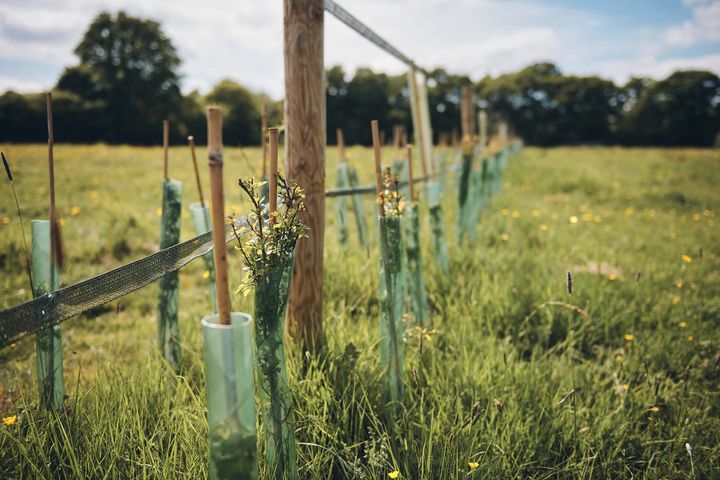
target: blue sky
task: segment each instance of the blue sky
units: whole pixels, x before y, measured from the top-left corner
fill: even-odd
[[[661,78],[680,68],[700,68],[720,72],[720,0],[336,0],[423,67],[443,66],[453,71],[470,74],[473,78],[513,71],[535,61],[553,61],[566,73],[581,75],[597,74],[623,83],[632,75]],[[77,62],[72,52],[94,15],[103,10],[121,10],[160,21],[182,57],[183,89],[205,91],[222,78],[231,77],[255,90],[265,91],[276,97],[283,95],[282,0],[204,0],[201,6],[190,0],[0,0],[0,90],[39,91],[53,86],[64,66]],[[390,73],[401,73],[405,67],[326,14],[325,65],[342,64],[349,73],[361,65]]]

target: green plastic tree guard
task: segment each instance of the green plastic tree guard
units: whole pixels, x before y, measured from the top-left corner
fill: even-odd
[[[429,181],[426,185],[426,193],[430,220],[432,239],[433,255],[440,269],[445,275],[449,275],[449,265],[447,245],[445,236],[444,219],[440,198],[440,187],[437,181]]]
[[[467,232],[469,208],[468,201],[471,185],[471,178],[473,159],[472,154],[463,154],[460,172],[458,194],[458,206],[457,237],[461,244]]]
[[[63,362],[61,334],[61,328],[59,324],[39,332],[36,341],[36,363],[41,406],[45,408],[60,411],[63,405],[64,395]],[[50,248],[50,222],[46,220],[32,220],[31,224],[32,240],[32,266],[33,296],[36,297],[56,291],[59,287],[59,277],[57,268],[52,268],[52,264]]]
[[[285,311],[287,304],[294,262],[294,255],[289,255],[269,270],[264,278],[258,279],[255,288],[255,342],[256,366],[263,427],[266,441],[266,458],[273,480],[297,480],[298,476],[294,419],[287,376],[284,342]]]
[[[338,240],[341,245],[346,245],[348,241],[348,230],[346,214],[346,200],[344,196],[337,196],[335,204],[336,208],[337,230]],[[343,162],[338,164],[337,179],[337,185],[338,189],[344,189],[348,184],[348,167],[347,163]]]
[[[465,229],[471,241],[474,241],[477,237],[477,226],[480,214],[483,207],[483,197],[484,193],[483,182],[483,173],[481,168],[471,173],[471,182],[469,203],[468,208],[467,223]]]
[[[380,342],[381,364],[385,380],[385,392],[386,400],[393,403],[402,401],[404,392],[403,375],[404,344],[403,311],[403,288],[404,284],[403,269],[402,233],[401,229],[402,215],[378,217],[379,226],[381,251],[380,266],[380,310],[381,338]]]
[[[363,246],[368,247],[368,237],[366,219],[364,214],[361,195],[356,193],[352,195],[352,204],[357,226],[360,242]],[[358,179],[356,169],[348,167],[348,183],[351,188],[358,187]]]
[[[407,164],[407,160],[402,158],[396,158],[392,163],[393,175],[397,177],[402,186],[400,186],[399,191],[403,198],[408,199],[410,195],[409,194],[408,174]]]
[[[407,206],[403,213],[405,232],[404,238],[405,242],[405,251],[407,262],[406,272],[407,274],[407,289],[409,300],[409,310],[417,324],[424,327],[429,324],[426,287],[424,282],[421,252],[419,217],[417,206]]]
[[[445,188],[447,173],[447,160],[450,153],[446,150],[440,150],[436,149],[433,154],[435,158],[435,163],[439,168],[438,180],[440,192],[444,192]]]
[[[190,205],[190,209],[196,234],[201,235],[210,231],[211,225],[210,215],[208,206],[203,206],[197,202]],[[215,270],[213,254],[210,252],[202,256],[206,268],[212,312],[217,312],[216,285],[215,280]]]
[[[501,161],[500,152],[497,152],[492,158],[493,184],[493,196],[499,194],[501,190],[502,186]]]
[[[159,346],[164,358],[177,370],[180,364],[179,326],[178,319],[179,283],[178,272],[174,271],[163,276],[159,282],[158,311],[158,336]],[[165,180],[163,184],[163,201],[161,226],[160,249],[165,249],[178,243],[180,239],[181,211],[182,182],[175,180]]]
[[[250,315],[243,313],[231,313],[231,325],[218,324],[218,314],[209,315],[201,320],[203,330],[205,353],[206,393],[207,397],[210,453],[210,479],[215,480],[254,480],[258,479],[257,458],[257,443],[251,331],[252,323]]]

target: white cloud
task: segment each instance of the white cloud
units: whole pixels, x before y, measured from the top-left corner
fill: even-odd
[[[688,46],[703,42],[720,42],[720,0],[711,0],[707,1],[697,0],[685,0],[684,3],[692,10],[692,18],[670,28],[665,31],[665,41],[671,46]]]
[[[8,90],[12,90],[18,93],[36,93],[45,90],[47,86],[39,82],[29,81],[21,78],[10,76],[0,75],[0,92],[4,92]]]

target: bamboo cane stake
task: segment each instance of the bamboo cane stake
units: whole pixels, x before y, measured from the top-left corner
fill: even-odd
[[[168,120],[163,120],[163,171],[164,179],[168,180],[168,158],[169,136],[169,124]]]
[[[269,157],[270,162],[269,181],[269,206],[270,216],[269,221],[271,225],[275,222],[274,214],[277,210],[277,187],[278,165],[278,129],[274,127],[268,129],[269,139]]]
[[[207,111],[208,133],[208,156],[210,175],[211,197],[211,211],[215,265],[217,288],[218,319],[220,324],[230,325],[230,306],[229,287],[227,267],[227,257],[225,241],[224,199],[223,186],[223,157],[222,134],[222,113],[218,107],[210,107]]]
[[[413,173],[412,150],[412,146],[408,144],[406,147],[406,151],[408,168],[408,177],[409,189],[410,201],[414,202],[416,199],[415,194]]]
[[[384,211],[384,207],[382,203],[383,192],[382,179],[381,150],[380,138],[377,120],[372,120],[371,123],[372,140],[374,152],[376,181],[376,185],[378,197],[380,201],[379,205],[379,212],[381,217],[385,217]]]
[[[341,163],[347,163],[346,155],[345,150],[345,146],[344,135],[342,129],[338,128],[336,131],[336,135],[339,158]]]
[[[198,190],[201,207],[204,208],[205,206],[203,193],[202,188],[196,156],[194,138],[193,136],[188,136],[188,142],[191,152],[197,188]]]
[[[51,278],[57,274],[56,268],[62,268],[64,259],[62,241],[55,200],[54,154],[54,134],[52,104],[52,92],[47,92],[47,116],[48,138],[48,154],[49,176],[49,212],[51,243],[50,248],[50,257],[52,261],[51,270]]]
[[[268,113],[267,104],[263,104],[261,110],[261,138],[262,160],[262,174],[261,178],[267,178],[267,162],[268,160],[267,143],[268,138],[267,137],[268,133],[267,120]]]

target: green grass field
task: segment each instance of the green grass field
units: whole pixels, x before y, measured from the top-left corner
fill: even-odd
[[[444,200],[451,264],[451,278],[442,278],[430,255],[427,216],[423,217],[426,275],[432,312],[432,329],[420,339],[419,331],[408,331],[406,350],[406,402],[402,416],[393,426],[384,421],[379,365],[378,254],[376,225],[370,222],[372,243],[369,253],[359,246],[354,228],[347,248],[338,245],[334,223],[334,200],[328,200],[325,242],[325,325],[329,346],[323,355],[309,356],[291,346],[290,373],[296,411],[301,478],[382,479],[399,470],[401,479],[602,478],[720,478],[720,273],[719,212],[720,158],[717,151],[602,148],[528,148],[510,160],[503,191],[480,217],[478,241],[461,247],[455,242],[456,188],[448,182]],[[55,418],[38,410],[34,372],[34,340],[27,339],[0,351],[0,414],[17,419],[12,425],[0,424],[0,478],[205,478],[208,458],[202,343],[200,320],[210,309],[201,259],[180,271],[183,369],[178,377],[162,362],[156,347],[155,284],[63,325],[67,414]],[[161,149],[99,146],[60,146],[56,148],[58,205],[62,214],[67,263],[62,280],[65,286],[146,255],[158,249],[162,156]],[[12,193],[4,180],[0,189],[0,308],[30,299]],[[46,146],[7,146],[26,220],[47,217]],[[258,150],[227,149],[225,170],[228,210],[244,211],[236,177],[258,172]],[[172,148],[170,174],[185,181],[184,208],[197,198],[188,149]],[[348,151],[364,182],[371,183],[371,150],[355,147]],[[237,287],[241,279],[240,257],[231,249],[231,283]],[[252,311],[252,297],[233,296],[234,310]],[[336,153],[328,150],[328,186],[334,185]],[[182,238],[194,237],[189,213],[184,213]],[[565,291],[568,270],[575,280],[572,296]],[[368,218],[374,211],[370,196],[364,201]]]

